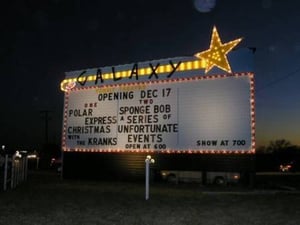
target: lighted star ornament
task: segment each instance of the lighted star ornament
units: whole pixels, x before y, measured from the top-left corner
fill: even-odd
[[[206,61],[205,69],[205,73],[209,72],[214,66],[215,66],[229,73],[233,72],[232,71],[227,58],[227,54],[243,39],[241,38],[222,44],[218,32],[215,26],[214,25],[213,29],[210,47],[208,50],[195,54],[196,57]]]

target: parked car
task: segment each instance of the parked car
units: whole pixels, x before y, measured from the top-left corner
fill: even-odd
[[[194,182],[195,183],[202,183],[204,178],[203,173],[202,171],[190,171],[168,170],[162,170],[161,173],[162,179],[168,181],[168,182],[179,183],[179,182],[188,183]],[[225,185],[231,183],[237,183],[240,179],[240,173],[234,172],[206,172],[206,183],[208,184]]]

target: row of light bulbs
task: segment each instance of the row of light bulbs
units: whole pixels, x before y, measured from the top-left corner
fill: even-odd
[[[176,70],[177,71],[181,72],[185,71],[201,69],[205,68],[205,60],[203,60],[197,59],[199,60],[192,61],[182,62]],[[156,73],[159,74],[165,74],[170,73],[173,69],[171,65],[161,65],[157,68]],[[70,79],[65,79],[62,81],[60,86],[62,91],[66,91],[67,90],[66,86],[70,83],[76,82],[78,78],[68,78]],[[130,77],[132,71],[130,70],[126,70],[122,71],[119,71],[115,73],[115,77],[120,78],[118,77],[125,78]],[[145,67],[147,68],[142,68],[138,69],[138,75],[141,76],[146,76],[151,74],[153,70],[149,67]],[[78,79],[80,81],[84,81],[86,78],[88,83],[96,80],[97,76],[95,74],[85,77],[83,76]],[[101,75],[104,80],[108,80],[113,79],[114,75],[113,73],[105,73]],[[173,65],[176,66],[176,64]]]

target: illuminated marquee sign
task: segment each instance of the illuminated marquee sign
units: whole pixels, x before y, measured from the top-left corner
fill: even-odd
[[[196,54],[192,57],[183,57],[118,66],[70,72],[61,84],[61,88],[65,93],[65,102],[62,147],[64,151],[103,152],[150,152],[173,153],[255,153],[254,86],[254,80],[252,72],[238,72],[232,73],[232,69],[228,62],[227,55],[231,49],[239,43],[241,39],[222,44],[216,29],[214,28],[212,36],[211,45],[209,50]],[[214,66],[227,72],[226,73],[218,71],[218,75],[208,74]]]

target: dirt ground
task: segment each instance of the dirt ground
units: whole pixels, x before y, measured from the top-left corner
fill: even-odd
[[[150,187],[150,198],[147,202],[144,197],[145,188],[143,183],[127,182],[117,182],[60,180],[56,173],[48,172],[36,172],[29,174],[27,181],[19,185],[17,189],[0,192],[0,224],[21,225],[32,225],[36,224],[51,225],[84,225],[96,224],[115,225],[122,224],[135,225],[159,224],[166,225],[170,224],[174,225],[185,224],[194,225],[198,224],[213,225],[233,224],[244,225],[296,225],[300,224],[300,193],[296,190],[268,189],[251,189],[240,187],[225,187],[221,188],[209,187],[204,188],[200,185],[191,185],[183,184],[177,185],[162,183],[152,183]]]

